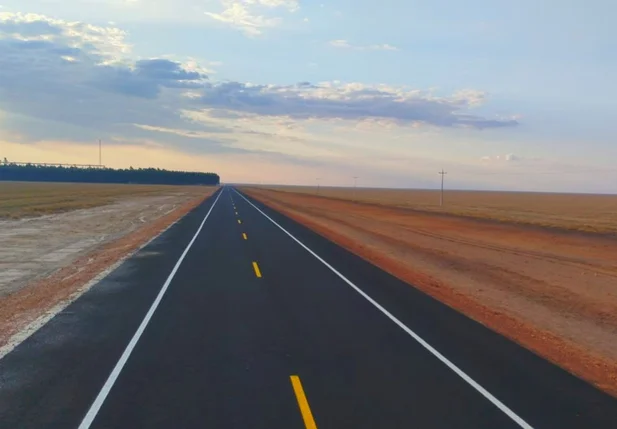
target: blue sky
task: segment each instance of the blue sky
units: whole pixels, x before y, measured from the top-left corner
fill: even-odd
[[[323,184],[350,185],[356,175],[364,186],[433,187],[439,182],[438,170],[445,167],[451,187],[463,188],[599,192],[614,192],[617,187],[617,101],[617,32],[611,20],[617,9],[612,2],[537,1],[501,2],[479,1],[357,1],[312,2],[285,0],[0,0],[0,157],[53,162],[96,162],[91,143],[102,137],[106,146],[104,164],[117,167],[131,165],[218,171],[225,181],[312,184],[320,176]]]

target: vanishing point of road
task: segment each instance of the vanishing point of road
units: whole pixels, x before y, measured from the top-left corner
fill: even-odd
[[[617,400],[354,255],[290,219],[227,185],[126,261],[0,360],[0,427],[9,429],[108,428],[377,429],[516,429],[617,429]]]

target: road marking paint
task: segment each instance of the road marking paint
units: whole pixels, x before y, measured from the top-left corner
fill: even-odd
[[[303,388],[300,379],[297,375],[293,375],[289,377],[295,394],[306,429],[317,429],[310,407]]]
[[[299,240],[236,190],[231,188],[241,197],[260,213],[302,247],[323,264],[358,293],[386,316],[402,329],[428,351],[482,395],[522,428],[527,429],[534,429],[524,420],[453,363],[427,342],[398,319],[352,282]]]
[[[195,234],[184,250],[162,287],[147,313],[116,364],[79,426],[78,429],[88,429],[91,425],[127,361],[166,292],[170,284],[190,249],[200,233],[206,221],[210,215],[219,198],[223,191],[221,191],[205,216]]]
[[[247,235],[248,234],[244,233],[242,235],[245,241],[246,239],[247,241]]]
[[[261,272],[257,263],[258,262],[252,262],[253,267],[255,272],[256,277],[261,278],[262,276]]]
[[[238,224],[241,224],[242,223],[240,219],[237,220]]]
[[[235,214],[238,215],[238,212],[236,210]]]

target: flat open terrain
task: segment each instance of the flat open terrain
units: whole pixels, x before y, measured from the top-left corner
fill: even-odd
[[[350,188],[321,187],[318,196],[349,201],[353,200],[389,207],[398,207],[420,211],[436,212],[502,221],[590,232],[612,233],[617,235],[617,195],[569,194],[516,192],[460,191],[444,191],[444,207],[439,206],[440,192],[431,190],[379,189],[359,188],[355,190]],[[267,189],[304,194],[317,195],[317,187],[304,187],[276,186]]]
[[[70,296],[99,273],[134,250],[209,196],[217,188],[209,187],[33,183],[0,182],[0,347],[17,331],[49,309]]]
[[[358,190],[357,199],[362,202],[352,202],[353,190],[321,189],[328,197],[312,195],[307,190],[247,188],[246,193],[300,222],[375,264],[453,307],[612,393],[617,394],[617,250],[617,240],[613,234],[582,233],[553,228],[543,228],[538,225],[550,225],[574,230],[593,229],[611,232],[616,228],[609,211],[617,201],[617,197],[537,194],[451,193],[449,203],[454,206],[457,197],[460,209],[445,209],[451,212],[474,213],[474,217],[441,215],[424,210],[426,201],[439,195],[420,191]],[[495,222],[487,219],[505,220],[511,217],[515,222]],[[480,207],[462,204],[476,200]],[[583,218],[587,223],[584,228],[579,225]]]
[[[205,187],[193,186],[180,187],[176,186],[154,185],[95,184],[71,183],[8,182],[0,182],[0,218],[8,218],[12,219],[58,213],[79,209],[89,208],[107,205],[122,199],[138,197],[168,196],[174,194],[180,194],[190,196],[198,196],[203,194]]]
[[[116,268],[0,360],[0,427],[14,429],[68,428],[229,429],[340,429],[411,428],[434,429],[600,429],[617,427],[617,400],[542,358],[432,298],[259,201],[225,186]]]

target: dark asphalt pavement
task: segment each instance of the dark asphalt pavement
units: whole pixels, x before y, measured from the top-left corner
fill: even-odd
[[[546,429],[617,429],[617,401],[552,364],[433,299],[306,228],[229,187],[224,187],[75,301],[0,361],[0,427],[9,429],[48,428],[159,428],[328,429],[332,428],[495,429],[525,428]]]

